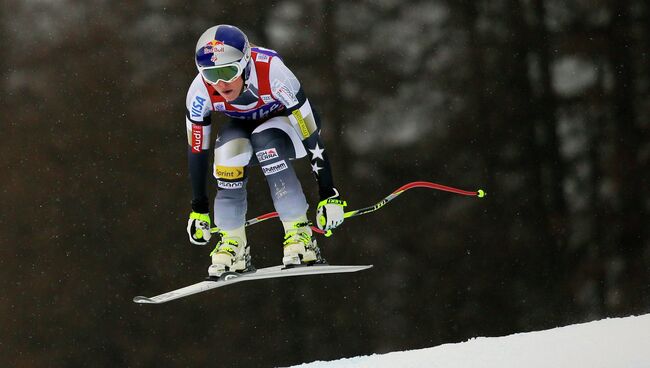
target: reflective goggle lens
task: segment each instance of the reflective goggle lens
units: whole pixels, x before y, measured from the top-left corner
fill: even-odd
[[[239,67],[233,65],[221,67],[205,69],[201,70],[203,77],[208,81],[212,83],[216,83],[220,80],[229,83],[239,76]]]

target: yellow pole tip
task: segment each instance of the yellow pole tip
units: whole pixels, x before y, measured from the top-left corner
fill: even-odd
[[[484,190],[480,189],[479,189],[477,193],[477,196],[480,198],[482,198],[486,196],[487,194]]]

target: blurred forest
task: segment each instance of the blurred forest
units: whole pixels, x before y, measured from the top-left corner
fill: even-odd
[[[243,0],[206,1],[6,0],[0,3],[0,65],[2,72],[0,259],[0,367],[191,367],[195,366],[268,367],[438,345],[481,336],[497,336],[602,318],[650,312],[649,176],[650,172],[650,3],[643,0],[434,0],[423,1]],[[333,264],[375,264],[374,269],[355,274],[302,277],[241,284],[158,306],[136,305],[131,300],[134,295],[154,295],[201,280],[206,274],[210,249],[190,245],[185,230],[191,197],[187,168],[184,108],[186,90],[196,74],[193,59],[195,41],[206,28],[221,23],[238,25],[254,43],[279,51],[323,116],[323,133],[333,165],[336,184],[352,209],[368,206],[408,181],[426,180],[470,190],[485,188],[489,196],[482,200],[422,189],[409,191],[379,211],[349,220],[332,237],[319,239],[326,258]],[[258,268],[281,262],[282,227],[275,219],[249,228],[248,238]],[[253,172],[249,186],[249,218],[273,210],[263,175]],[[296,163],[314,215],[317,191],[307,161]]]

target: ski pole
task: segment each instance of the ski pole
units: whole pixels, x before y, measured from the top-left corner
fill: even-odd
[[[474,196],[480,198],[484,198],[487,194],[484,190],[480,189],[476,191],[467,191],[443,185],[425,181],[415,181],[401,186],[386,197],[374,205],[359,209],[350,211],[344,213],[344,218],[348,218],[363,215],[377,210],[381,208],[398,196],[410,189],[415,188],[425,188],[443,191],[466,196]],[[272,212],[247,220],[245,223],[245,227],[250,226],[269,219],[274,218],[279,216],[277,212]],[[312,225],[311,227],[314,232],[328,236],[332,234],[331,230],[327,231],[322,230]],[[211,228],[211,233],[219,232],[218,228]]]
[[[477,191],[466,191],[434,183],[423,181],[417,181],[406,184],[392,192],[392,193],[379,202],[374,205],[360,209],[347,212],[344,214],[344,218],[347,218],[362,215],[376,211],[401,194],[406,191],[413,188],[426,188],[444,191],[467,196],[476,196],[480,198],[485,197],[486,193],[484,190],[480,189]]]

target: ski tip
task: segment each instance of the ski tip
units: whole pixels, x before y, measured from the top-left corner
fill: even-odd
[[[155,304],[158,302],[156,302],[150,298],[142,296],[137,296],[133,298],[133,302],[141,304]]]

